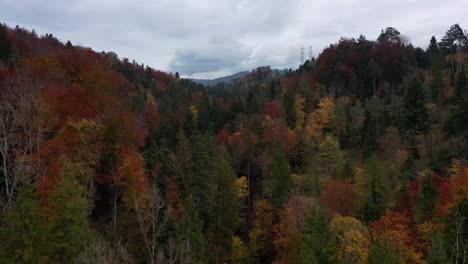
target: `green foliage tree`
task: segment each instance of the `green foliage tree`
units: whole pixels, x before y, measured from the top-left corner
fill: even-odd
[[[49,201],[51,207],[49,224],[47,226],[47,234],[49,263],[65,263],[74,258],[91,242],[95,235],[88,223],[87,218],[91,207],[91,203],[87,197],[85,197],[83,187],[78,184],[75,178],[77,167],[76,169],[71,162],[65,162],[62,171],[62,180],[57,184],[56,189]]]
[[[398,252],[395,248],[391,247],[388,240],[383,238],[378,238],[372,242],[369,253],[369,264],[399,264],[403,261],[400,257]]]
[[[0,24],[0,61],[2,61],[5,63],[6,63],[9,57],[11,48],[11,45],[8,39],[7,32],[7,27],[2,24]]]
[[[324,142],[319,145],[319,158],[326,171],[329,176],[333,176],[340,165],[343,159],[342,153],[340,149],[339,143],[332,135],[327,135]]]
[[[272,184],[271,203],[275,209],[280,209],[283,204],[288,200],[291,194],[291,189],[293,184],[291,176],[291,172],[286,154],[282,145],[280,142],[277,142],[274,147],[271,166],[272,178]]]
[[[23,185],[19,189],[16,198],[11,206],[11,209],[5,212],[1,218],[0,231],[0,241],[2,241],[2,245],[0,248],[0,259],[6,263],[41,263],[44,259],[44,250],[47,244],[44,238],[44,221],[39,212],[38,202],[34,196],[34,185],[29,181],[24,181]]]
[[[421,181],[420,190],[420,194],[417,200],[416,208],[415,209],[416,213],[415,217],[416,221],[421,223],[425,221],[430,220],[435,212],[437,200],[437,189],[432,182],[432,171],[426,171]]]
[[[285,113],[286,123],[291,129],[294,129],[296,125],[296,116],[294,107],[295,101],[295,97],[294,95],[290,90],[286,90],[286,91],[283,96],[283,105]]]
[[[213,253],[215,262],[219,262],[222,258],[222,256],[228,256],[230,251],[231,239],[234,234],[240,207],[236,187],[235,189],[236,176],[230,164],[229,154],[222,148],[215,151],[215,155],[213,161],[213,172],[212,205],[212,213],[209,221],[211,222],[210,226],[212,229],[214,240],[212,244],[216,246]]]
[[[419,159],[418,143],[416,137],[418,135],[427,133],[430,127],[429,113],[426,104],[426,96],[423,88],[419,80],[414,76],[408,86],[406,94],[404,98],[401,125],[402,140],[406,143],[408,149],[409,157],[413,159]]]
[[[358,179],[358,183],[363,191],[363,192],[366,197],[366,201],[361,211],[361,217],[365,223],[369,223],[373,221],[378,220],[383,213],[383,210],[385,205],[386,189],[385,187],[387,184],[385,180],[385,176],[383,166],[381,162],[377,160],[375,156],[371,156],[366,162],[365,170],[363,174],[361,179]]]
[[[303,229],[300,234],[298,245],[298,257],[297,264],[315,263],[318,264],[336,263],[338,254],[338,251],[335,244],[336,238],[334,234],[331,230],[329,220],[324,210],[320,208],[315,208],[311,210],[304,228]]]
[[[468,84],[464,65],[462,65],[461,70],[457,72],[455,80],[455,92],[454,103],[456,104],[463,99],[463,95],[468,89]]]

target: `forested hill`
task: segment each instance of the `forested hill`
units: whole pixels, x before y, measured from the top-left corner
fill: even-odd
[[[318,57],[280,76],[267,67],[257,68],[238,81],[207,87],[119,57],[113,52],[96,52],[91,49],[61,42],[50,34],[42,36],[20,27],[0,26],[0,263],[378,263],[464,263],[468,257],[468,86],[465,66],[468,62],[468,35],[456,23],[442,36],[432,37],[424,48],[415,47],[393,27],[383,30],[376,41],[360,36],[356,39],[342,39],[322,51]]]

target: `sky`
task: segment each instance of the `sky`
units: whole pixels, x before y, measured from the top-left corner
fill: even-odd
[[[459,23],[462,28],[468,28],[468,0],[395,0],[389,1],[375,0],[154,0],[11,0],[0,0],[0,22],[13,27],[18,25],[27,29],[35,29],[38,34],[51,33],[63,42],[69,40],[75,45],[90,47],[97,51],[114,51],[121,58],[128,58],[160,70],[174,73],[179,72],[183,77],[210,79],[266,65],[279,69],[297,68],[300,62],[300,49],[304,46],[304,57],[309,57],[309,47],[312,46],[312,53],[315,57],[327,46],[338,41],[341,37],[356,38],[362,34],[371,40],[376,39],[382,29],[392,26],[408,37],[415,46],[426,47],[432,34],[439,40],[452,24]]]

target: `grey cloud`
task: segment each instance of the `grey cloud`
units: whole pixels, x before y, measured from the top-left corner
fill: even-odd
[[[468,27],[468,18],[463,12],[468,9],[468,2],[456,0],[428,0],[424,1],[410,0],[377,1],[369,0],[292,0],[288,1],[280,0],[161,0],[155,1],[133,0],[72,0],[68,1],[54,0],[45,1],[35,0],[0,0],[0,21],[13,26],[18,25],[36,29],[39,34],[52,33],[63,41],[70,40],[74,43],[100,50],[114,51],[122,57],[126,57],[162,70],[180,72],[185,75],[210,77],[242,70],[248,70],[263,65],[271,65],[278,68],[299,66],[299,47],[312,45],[315,55],[325,47],[342,37],[358,37],[361,33],[369,39],[375,39],[384,27],[393,26],[409,37],[415,45],[425,47],[433,34],[440,39],[451,24],[460,23],[463,28]]]

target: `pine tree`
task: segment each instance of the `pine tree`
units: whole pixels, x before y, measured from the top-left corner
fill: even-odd
[[[436,36],[432,36],[430,40],[430,43],[427,50],[429,54],[433,55],[434,54],[439,53],[439,50],[436,38],[434,37]]]
[[[437,69],[435,70],[434,70],[432,75],[432,79],[430,83],[430,86],[432,98],[433,103],[440,104],[442,97],[444,87],[442,71]]]
[[[190,186],[186,185],[189,189],[187,192],[192,195],[196,206],[199,210],[201,219],[207,219],[209,215],[210,202],[213,188],[213,176],[212,147],[211,138],[196,132],[192,137],[191,141],[192,141],[192,180]]]
[[[210,223],[209,225],[212,229],[214,240],[211,244],[216,245],[215,252],[213,252],[215,262],[219,262],[222,256],[228,256],[231,242],[231,238],[234,234],[234,229],[237,222],[237,218],[239,214],[239,202],[235,188],[236,176],[229,162],[229,154],[223,149],[218,149],[215,153],[213,161],[213,191],[212,198]]]
[[[320,208],[313,208],[311,211],[304,228],[303,229],[300,234],[298,245],[298,264],[315,263],[319,264],[336,263],[338,253],[335,242],[336,238],[334,234],[331,230],[329,221],[324,210]]]
[[[385,203],[385,187],[386,185],[383,177],[384,175],[384,171],[382,165],[375,157],[376,156],[371,156],[366,162],[365,172],[364,170],[363,178],[359,179],[359,184],[363,191],[366,196],[366,201],[361,211],[361,217],[364,222],[369,223],[376,220],[383,214],[383,210]]]
[[[339,143],[332,135],[327,135],[324,142],[319,145],[319,158],[322,164],[326,169],[328,176],[333,176],[340,165],[343,159],[342,153],[340,149]]]
[[[288,126],[292,129],[294,129],[296,125],[296,117],[294,105],[295,103],[295,97],[293,93],[289,90],[287,90],[284,95],[283,98],[283,103],[285,114],[286,122]]]
[[[468,89],[468,83],[466,78],[466,74],[464,65],[462,65],[461,70],[457,72],[455,80],[455,95],[454,102],[455,104],[459,103],[462,99],[463,95]]]
[[[420,190],[420,194],[415,208],[416,213],[415,217],[417,221],[421,223],[432,218],[436,208],[437,198],[437,191],[436,187],[432,184],[432,171],[426,171],[424,176],[421,182]]]
[[[41,263],[43,260],[44,247],[48,244],[44,244],[44,221],[39,213],[38,202],[34,196],[34,187],[31,182],[25,181],[19,190],[15,200],[12,205],[11,209],[4,214],[1,220],[0,229],[0,241],[2,241],[2,245],[0,248],[0,258],[3,263]]]
[[[5,63],[6,63],[9,57],[11,48],[11,45],[8,39],[7,32],[7,27],[4,25],[0,23],[0,61],[2,61]]]
[[[272,160],[272,186],[271,203],[275,209],[280,209],[283,204],[289,199],[291,193],[291,189],[293,184],[288,160],[286,154],[282,145],[280,142],[277,142],[274,148]]]
[[[378,238],[372,242],[369,253],[369,264],[398,264],[403,263],[401,258],[400,258],[397,250],[390,246],[390,242],[387,240],[382,238]]]
[[[52,208],[50,214],[50,220],[47,229],[47,238],[49,246],[49,250],[48,254],[49,258],[48,263],[66,263],[78,255],[88,244],[94,237],[94,233],[90,228],[88,224],[87,219],[91,206],[91,202],[85,197],[83,187],[78,184],[75,178],[77,167],[76,169],[71,162],[65,162],[62,171],[62,180],[57,184],[56,189],[49,201]]]
[[[417,78],[414,76],[409,85],[404,99],[401,126],[402,139],[408,145],[408,152],[411,158],[415,159],[419,159],[418,143],[416,139],[416,135],[427,133],[430,127],[430,122],[428,110],[426,106],[426,98],[423,87]]]

